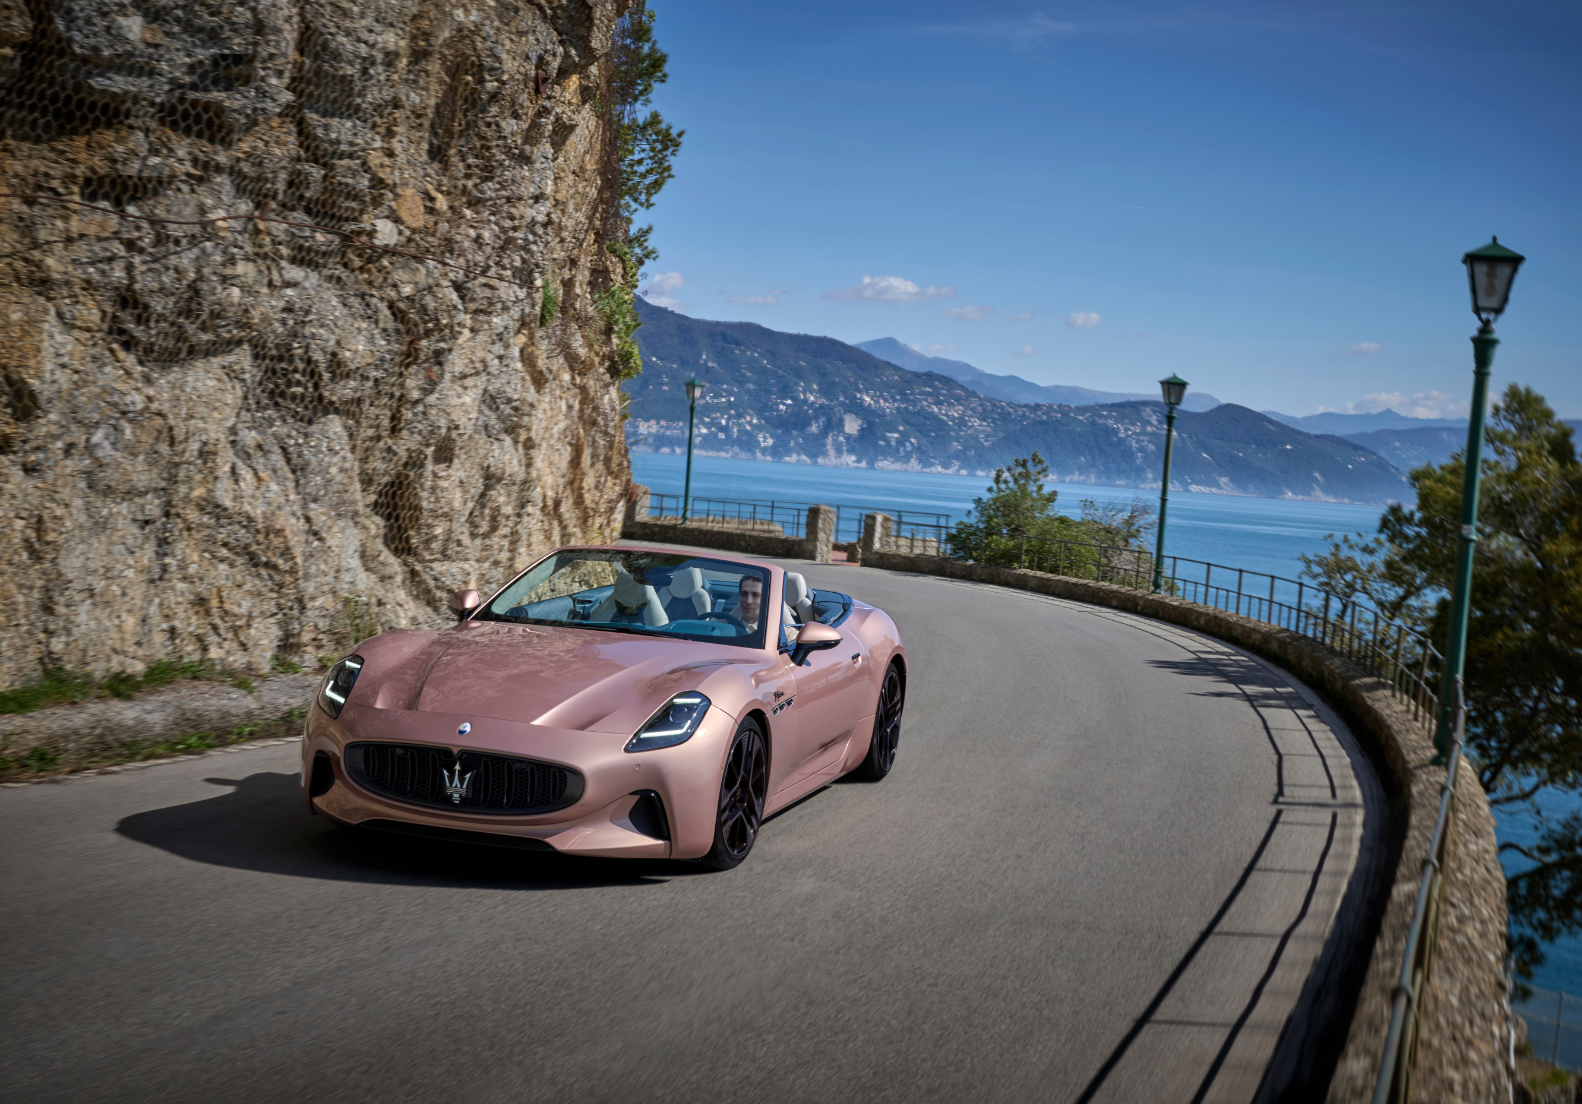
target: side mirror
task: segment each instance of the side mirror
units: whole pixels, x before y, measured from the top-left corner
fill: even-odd
[[[481,604],[481,597],[477,589],[468,589],[456,590],[449,597],[447,601],[448,606],[455,612],[458,622],[464,619]]]
[[[797,636],[791,655],[793,664],[801,666],[810,652],[832,648],[841,643],[843,637],[833,627],[817,622],[811,622],[802,626]]]

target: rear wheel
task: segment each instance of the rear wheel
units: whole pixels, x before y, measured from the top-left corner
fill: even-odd
[[[720,871],[740,865],[751,850],[761,823],[767,795],[767,751],[761,731],[756,722],[749,718],[743,721],[737,730],[727,757],[720,788],[713,848],[700,862]]]
[[[894,762],[899,736],[904,699],[904,686],[897,665],[891,664],[886,673],[877,704],[874,726],[867,755],[860,766],[853,772],[857,778],[868,781],[880,781],[889,774]]]

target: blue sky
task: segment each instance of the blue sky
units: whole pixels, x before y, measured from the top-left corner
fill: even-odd
[[[1582,126],[1582,4],[1112,3],[1080,7],[912,2],[748,4],[695,0],[649,0],[671,71],[654,104],[687,134],[674,179],[650,213],[661,258],[649,268],[649,295],[698,317],[739,320],[854,341],[886,336],[986,369],[1043,382],[1150,393],[1170,371],[1224,400],[1295,414],[1390,407],[1421,416],[1464,416],[1471,383],[1471,316],[1460,255],[1491,235],[1528,256],[1500,330],[1494,382],[1536,386],[1565,417],[1582,416]]]

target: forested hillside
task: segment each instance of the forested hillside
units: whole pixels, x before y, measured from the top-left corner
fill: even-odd
[[[991,399],[939,374],[908,371],[832,338],[782,333],[754,324],[698,320],[639,301],[643,373],[625,385],[630,398],[629,446],[636,451],[677,451],[685,448],[687,409],[684,382],[695,375],[709,384],[699,408],[696,446],[700,454],[831,465],[986,475],[1012,459],[1039,449],[1057,481],[1157,488],[1162,459],[1164,408],[1159,402],[1132,402],[1092,406],[1021,404]],[[1401,474],[1377,455],[1336,437],[1306,435],[1246,408],[1227,404],[1207,412],[1179,414],[1172,486],[1208,492],[1380,503],[1402,497],[1406,487]]]

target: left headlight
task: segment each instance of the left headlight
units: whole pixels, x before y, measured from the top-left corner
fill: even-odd
[[[709,700],[700,693],[690,692],[676,695],[639,729],[624,747],[627,752],[644,751],[678,745],[688,740],[696,731],[710,706]]]
[[[317,703],[331,718],[338,718],[353,688],[364,663],[363,656],[350,655],[337,662],[331,669],[317,696]]]

